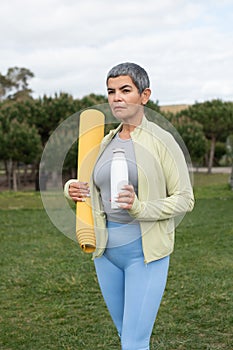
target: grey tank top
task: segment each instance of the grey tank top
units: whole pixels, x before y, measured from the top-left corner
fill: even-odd
[[[128,167],[129,183],[133,185],[136,195],[138,192],[138,181],[137,168],[135,154],[132,140],[130,139],[124,140],[120,138],[118,134],[116,135],[109,144],[101,155],[96,164],[94,170],[94,182],[100,191],[102,201],[105,212],[107,216],[107,220],[110,221],[122,223],[133,223],[137,224],[139,223],[128,214],[127,210],[121,209],[111,209],[111,203],[110,199],[111,195],[111,186],[110,182],[111,174],[111,162],[113,154],[113,150],[116,148],[120,148],[124,149]]]

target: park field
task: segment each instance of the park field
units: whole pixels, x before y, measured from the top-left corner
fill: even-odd
[[[90,255],[82,253],[78,244],[60,233],[51,223],[43,208],[39,193],[31,192],[18,193],[0,192],[0,261],[1,267],[0,290],[0,350],[120,350],[118,337],[101,296]],[[187,215],[177,229],[175,250],[172,255],[167,286],[154,328],[151,343],[151,350],[233,350],[233,288],[232,281],[233,261],[232,257],[233,235],[233,194],[228,185],[228,175],[220,174],[199,174],[194,176],[194,187],[196,202],[193,212]]]

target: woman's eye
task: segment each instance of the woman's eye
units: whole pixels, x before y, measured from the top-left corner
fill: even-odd
[[[124,89],[123,92],[125,93],[129,93],[131,91],[128,89]]]

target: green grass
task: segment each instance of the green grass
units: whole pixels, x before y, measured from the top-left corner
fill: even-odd
[[[43,210],[39,194],[33,193],[15,193],[3,192],[0,196],[0,260],[1,268],[0,291],[0,350],[77,350],[120,350],[119,340],[100,293],[90,255],[82,253],[77,244],[60,233],[52,224]],[[195,179],[196,206],[192,213],[187,215],[177,230],[175,251],[172,255],[168,283],[155,325],[151,341],[151,350],[233,350],[233,320],[232,315],[233,305],[232,290],[233,192],[228,188],[226,176],[198,174]]]
[[[6,210],[10,210],[31,209],[43,209],[43,206],[41,201],[39,192],[33,192],[27,191],[23,192],[3,191],[5,192],[0,192],[0,209]]]

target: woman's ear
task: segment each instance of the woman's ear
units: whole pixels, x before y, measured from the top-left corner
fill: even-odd
[[[151,94],[151,90],[148,88],[147,88],[142,92],[141,97],[142,95],[142,104],[145,105],[147,104],[145,103],[147,103],[149,99]]]

